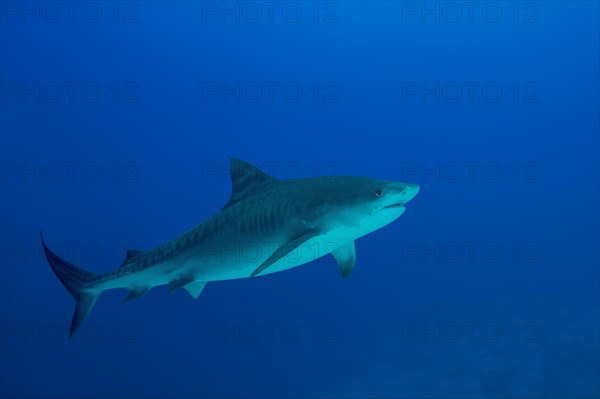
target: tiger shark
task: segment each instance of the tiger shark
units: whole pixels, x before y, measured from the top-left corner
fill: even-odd
[[[239,159],[231,159],[230,164],[232,192],[229,200],[218,213],[177,237],[149,251],[128,250],[124,261],[118,269],[104,274],[96,275],[71,264],[51,251],[40,234],[45,255],[54,273],[76,301],[69,337],[82,325],[102,292],[112,289],[124,288],[130,291],[125,300],[139,298],[154,286],[167,285],[170,292],[183,288],[197,299],[207,282],[260,276],[296,267],[331,253],[339,265],[343,277],[348,277],[354,268],[356,256],[355,240],[389,224],[405,212],[405,204],[417,195],[420,186],[415,184],[360,177],[344,176],[280,180],[270,176],[254,166]]]

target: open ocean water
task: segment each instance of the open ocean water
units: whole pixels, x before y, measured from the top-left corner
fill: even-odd
[[[1,158],[0,235],[0,398],[596,398],[600,396],[599,221],[599,3],[595,1],[108,1],[1,1],[0,6],[0,154]],[[135,301],[124,303],[125,290],[106,291],[81,329],[69,341],[68,332],[75,302],[53,274],[43,254],[38,232],[60,256],[95,274],[115,270],[123,261],[127,248],[152,249],[218,212],[230,196],[229,158],[245,159],[278,179],[351,174],[420,184],[420,192],[397,221],[358,240],[356,269],[344,280],[331,255],[295,269],[258,278],[209,283],[197,301],[181,289],[170,296],[163,285]]]

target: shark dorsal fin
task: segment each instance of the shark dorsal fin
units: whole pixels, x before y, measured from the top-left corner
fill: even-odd
[[[230,162],[230,171],[232,182],[232,191],[231,196],[225,207],[230,206],[246,197],[263,189],[268,185],[272,184],[278,180],[265,173],[253,165],[239,159],[232,158]]]
[[[123,267],[129,264],[132,259],[138,255],[144,252],[144,251],[133,249],[127,249],[126,254],[126,256],[123,262],[120,267]]]
[[[127,249],[126,256],[126,260],[128,260],[142,253],[144,251],[133,249]]]

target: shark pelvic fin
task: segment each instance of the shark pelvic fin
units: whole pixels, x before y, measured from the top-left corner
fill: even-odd
[[[173,280],[168,283],[168,287],[169,293],[172,293],[177,290],[184,287],[189,284],[193,282],[195,280],[191,277],[182,277],[175,280]]]
[[[230,199],[224,207],[227,207],[242,200],[245,197],[253,193],[259,192],[267,186],[279,181],[265,173],[258,168],[244,161],[238,159],[232,158],[230,162],[230,173],[232,181],[232,191]]]
[[[297,248],[310,239],[320,234],[316,231],[308,231],[278,248],[274,252],[271,256],[260,265],[251,275],[251,277],[254,277],[270,266],[275,263],[288,254],[293,250]]]
[[[198,298],[205,286],[207,282],[203,281],[196,281],[186,285],[184,288],[188,291],[193,298],[196,299]]]
[[[146,288],[135,288],[130,290],[128,295],[124,300],[124,302],[139,298],[141,296],[148,292],[150,288],[144,287]]]
[[[340,268],[343,277],[348,277],[351,273],[355,265],[356,255],[355,245],[354,240],[348,243],[338,247],[332,254],[336,260]]]

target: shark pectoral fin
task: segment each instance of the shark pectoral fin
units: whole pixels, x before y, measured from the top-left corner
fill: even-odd
[[[207,282],[205,281],[196,281],[189,284],[184,287],[190,294],[194,299],[197,299],[201,293],[205,286]]]
[[[251,277],[254,277],[273,264],[288,254],[293,250],[297,248],[310,239],[320,234],[316,231],[309,231],[294,239],[285,244],[281,246],[251,274]]]
[[[356,256],[355,245],[354,240],[344,245],[338,247],[332,254],[336,260],[340,268],[343,277],[348,277],[351,273],[355,265]]]
[[[144,288],[135,288],[130,290],[128,296],[124,299],[124,303],[131,300],[136,299],[148,292],[150,288],[146,287]]]
[[[168,287],[169,293],[172,293],[178,289],[182,288],[191,283],[195,280],[191,277],[182,277],[175,280],[173,280],[168,283]]]

